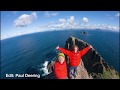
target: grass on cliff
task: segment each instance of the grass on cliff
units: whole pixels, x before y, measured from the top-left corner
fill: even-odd
[[[119,73],[114,70],[116,69],[109,69],[107,70],[104,66],[103,70],[103,74],[101,75],[101,79],[119,79]]]
[[[103,67],[103,73],[97,73],[99,74],[95,73],[91,73],[90,75],[94,78],[92,79],[120,79],[119,74],[119,73],[115,71],[116,70],[111,68],[109,69],[105,69],[107,68]]]

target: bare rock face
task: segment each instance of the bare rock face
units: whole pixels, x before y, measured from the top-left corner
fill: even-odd
[[[77,69],[77,73],[76,78],[72,77],[72,79],[119,79],[119,73],[117,71],[116,72],[114,68],[109,66],[100,55],[94,48],[90,49],[82,58],[82,60],[80,64]],[[84,41],[71,36],[72,37],[69,37],[65,44],[65,48],[69,50],[71,50],[72,45],[77,45],[79,48],[81,50],[89,45],[88,43],[84,42]],[[54,68],[53,66],[55,62],[56,61],[51,61],[48,65],[47,67],[49,72],[51,73],[44,78],[49,79],[54,79],[55,77],[54,78],[53,68]],[[69,59],[67,57],[66,55],[66,58],[67,64],[69,63]]]
[[[91,75],[90,76],[84,66],[83,62],[81,60],[81,64],[77,67],[77,71],[76,78],[73,77],[75,76],[72,76],[72,79],[93,79]]]
[[[47,67],[48,69],[49,74],[50,73],[53,72],[53,68],[55,68],[53,66],[56,60],[52,61],[50,61]]]

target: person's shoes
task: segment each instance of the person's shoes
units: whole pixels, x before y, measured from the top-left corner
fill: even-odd
[[[76,77],[76,75],[74,75],[74,80]]]
[[[69,79],[72,79],[72,75],[69,75]]]

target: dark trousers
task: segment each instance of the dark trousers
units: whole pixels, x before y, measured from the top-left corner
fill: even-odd
[[[72,76],[76,77],[77,70],[77,66],[70,66],[69,69],[69,76],[74,75]],[[73,70],[73,74],[72,72]]]

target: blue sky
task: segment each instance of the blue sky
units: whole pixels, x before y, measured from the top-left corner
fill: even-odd
[[[82,28],[90,29],[92,30],[98,28],[96,29],[108,30],[112,31],[119,32],[119,22],[120,12],[118,11],[1,11],[1,39],[4,39],[12,37],[21,35],[26,34],[37,32],[48,31],[57,30],[61,30],[70,29],[68,30],[75,29],[84,29]]]

